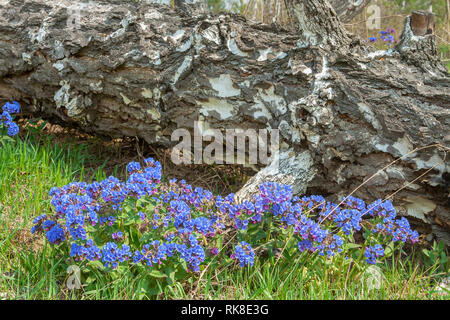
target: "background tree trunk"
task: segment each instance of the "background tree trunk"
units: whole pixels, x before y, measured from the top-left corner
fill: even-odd
[[[395,192],[428,169],[434,168],[424,179],[417,180],[396,194],[394,201],[401,214],[407,216],[420,231],[448,240],[450,221],[443,173],[448,171],[449,160],[441,161],[445,152],[435,147],[408,154],[416,148],[439,144],[448,147],[450,140],[450,77],[436,55],[433,33],[415,34],[408,17],[402,39],[395,50],[375,52],[358,39],[346,34],[327,1],[293,0],[288,8],[297,22],[297,32],[290,32],[277,26],[249,23],[242,16],[230,14],[215,15],[189,14],[181,7],[114,0],[89,2],[81,6],[65,0],[6,0],[0,2],[0,102],[15,99],[28,111],[78,126],[86,131],[113,136],[138,136],[152,144],[171,145],[170,136],[176,128],[193,129],[194,121],[201,120],[208,128],[280,129],[279,172],[272,165],[258,172],[238,194],[239,199],[250,197],[260,181],[269,180],[291,183],[297,193],[315,193],[334,198],[347,195],[364,182],[354,195],[372,201]],[[397,158],[407,154],[404,158],[367,181],[370,176]]]
[[[293,19],[295,27],[301,40],[297,44],[298,47],[307,47],[313,45],[329,45],[333,50],[341,49],[345,50],[349,42],[349,38],[344,28],[339,21],[336,13],[327,0],[289,0],[285,2],[288,13]]]
[[[175,7],[180,8],[182,12],[183,12],[192,16],[195,16],[204,14],[209,13],[209,10],[208,5],[206,0],[174,0]]]
[[[273,18],[277,21],[283,20],[282,17],[284,15],[285,7],[289,5],[290,0],[248,0],[244,13],[245,16],[250,18],[257,19],[262,22],[272,22]],[[330,0],[329,2],[334,9],[341,22],[349,22],[367,6],[368,6],[371,0]],[[266,17],[261,17],[261,10],[269,14],[263,15]]]

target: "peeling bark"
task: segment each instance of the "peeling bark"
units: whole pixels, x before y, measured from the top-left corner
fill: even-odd
[[[159,4],[116,1],[91,1],[72,25],[73,13],[69,0],[11,0],[8,5],[0,5],[0,100],[16,99],[29,111],[45,117],[53,117],[91,132],[113,136],[138,136],[153,144],[169,146],[171,133],[177,128],[193,129],[194,121],[202,120],[209,128],[280,129],[279,173],[271,165],[258,172],[238,194],[240,199],[250,196],[260,180],[269,180],[290,183],[298,193],[319,193],[333,197],[347,195],[381,168],[418,147],[440,144],[450,146],[450,77],[436,55],[433,34],[415,35],[408,17],[400,44],[393,50],[375,52],[361,41],[346,34],[327,1],[291,1],[291,15],[297,18],[297,32],[290,32],[278,26],[248,22],[240,15],[191,15],[182,9]],[[438,164],[427,177],[409,185],[395,196],[394,203],[421,231],[444,238],[450,227],[446,187],[441,175],[449,170],[449,162],[439,163],[444,153],[434,147],[411,154],[377,175],[358,190],[354,195],[370,201],[390,195],[428,169]]]

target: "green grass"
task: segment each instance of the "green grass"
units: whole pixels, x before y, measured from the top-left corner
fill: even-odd
[[[105,175],[100,168],[86,172],[85,163],[94,161],[87,144],[68,144],[55,141],[54,137],[43,135],[29,135],[23,139],[6,139],[0,146],[0,220],[0,284],[0,292],[14,292],[17,296],[50,298],[58,295],[54,290],[54,282],[58,275],[54,273],[58,268],[58,262],[49,260],[47,250],[41,251],[43,244],[42,240],[31,235],[29,231],[33,219],[41,214],[50,212],[50,200],[48,194],[51,187],[64,185],[75,180],[82,180],[103,179]],[[11,282],[10,273],[13,273],[15,281]],[[20,287],[24,290],[21,294]]]
[[[91,181],[104,179],[106,175],[102,169],[105,165],[105,159],[97,159],[88,142],[58,141],[53,136],[33,133],[23,138],[7,139],[0,143],[0,297],[12,299],[202,299],[449,299],[448,295],[436,295],[434,288],[442,275],[437,262],[426,267],[417,259],[414,251],[408,255],[404,253],[378,265],[384,275],[384,281],[379,289],[371,290],[367,287],[364,273],[350,267],[349,262],[340,256],[328,263],[318,259],[299,256],[290,261],[273,257],[256,259],[254,267],[242,269],[232,265],[221,265],[213,260],[200,274],[194,274],[182,282],[161,278],[156,284],[150,284],[148,273],[137,274],[131,267],[125,267],[114,273],[100,271],[85,264],[81,265],[83,287],[79,290],[69,290],[65,284],[68,278],[67,267],[70,262],[65,260],[64,255],[54,250],[39,237],[30,235],[31,222],[36,216],[52,211],[48,194],[51,187],[64,185],[75,180]],[[166,281],[171,282],[156,295],[158,285]]]

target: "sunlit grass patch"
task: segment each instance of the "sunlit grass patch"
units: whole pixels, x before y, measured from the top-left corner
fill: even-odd
[[[42,135],[31,133],[22,137],[3,141],[0,150],[0,204],[1,208],[0,241],[0,293],[2,298],[19,299],[246,299],[449,299],[448,293],[436,291],[436,286],[446,275],[449,264],[442,259],[443,248],[433,248],[430,262],[426,265],[420,249],[409,248],[408,253],[402,250],[377,265],[381,276],[379,285],[371,285],[370,275],[353,266],[358,262],[338,255],[327,261],[293,251],[268,252],[256,256],[254,266],[241,268],[228,260],[213,259],[197,273],[181,279],[174,278],[169,274],[137,273],[133,267],[125,266],[114,273],[85,263],[80,264],[82,287],[78,290],[71,290],[66,286],[70,275],[66,270],[70,262],[65,253],[54,248],[41,238],[30,233],[33,218],[42,214],[51,212],[49,189],[55,186],[62,186],[74,181],[87,181],[102,180],[107,176],[102,169],[105,162],[93,156],[89,142],[73,143],[64,140],[56,141],[52,135]]]

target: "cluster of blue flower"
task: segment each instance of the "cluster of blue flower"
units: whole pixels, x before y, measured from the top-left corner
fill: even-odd
[[[103,261],[106,267],[112,266],[112,268],[116,268],[120,262],[123,262],[127,260],[132,256],[129,245],[123,243],[121,249],[115,242],[109,242],[104,245],[102,249],[102,253]]]
[[[245,267],[243,266],[248,265],[253,266],[254,262],[254,252],[251,246],[247,242],[243,241],[236,245],[234,253],[231,256],[232,259],[236,259],[240,261],[239,262],[240,267]]]
[[[88,239],[84,244],[80,245],[74,242],[71,246],[70,255],[77,261],[81,261],[85,259],[90,260],[88,261],[93,261],[101,259],[101,249],[94,245],[94,243],[92,239]]]
[[[56,213],[52,216],[43,215],[35,218],[32,232],[44,233],[51,244],[59,244],[71,238],[70,255],[77,260],[102,260],[106,267],[116,268],[120,263],[129,260],[133,263],[151,266],[162,263],[169,258],[184,260],[191,271],[198,272],[206,257],[220,254],[223,250],[216,247],[215,239],[224,231],[226,225],[230,225],[239,230],[243,231],[269,217],[275,227],[291,230],[298,241],[297,245],[300,252],[307,251],[329,257],[341,252],[346,236],[361,229],[363,218],[373,218],[377,223],[372,232],[389,240],[415,243],[418,239],[418,233],[411,230],[407,219],[396,219],[396,212],[391,202],[378,200],[367,206],[360,198],[348,197],[339,205],[326,201],[322,196],[294,197],[290,186],[267,182],[260,184],[260,193],[251,200],[236,204],[233,193],[225,197],[215,196],[207,190],[192,187],[184,181],[171,180],[167,183],[161,183],[161,164],[151,158],[144,160],[143,168],[137,161],[127,165],[129,176],[123,183],[114,177],[90,184],[78,182],[50,190],[51,201]],[[255,253],[249,243],[242,241],[236,245],[231,257],[242,266],[253,265]],[[366,261],[374,264],[382,249],[377,246],[366,250]],[[142,244],[136,245],[124,226],[135,224]],[[93,235],[97,232],[108,235],[102,243]],[[152,205],[141,207],[141,202]],[[123,219],[131,219],[126,224]]]
[[[18,102],[14,101],[12,103],[8,102],[5,103],[2,108],[2,112],[0,115],[0,126],[2,125],[6,127],[7,131],[7,133],[10,137],[14,136],[19,132],[19,128],[17,124],[13,121],[12,114],[15,114],[20,112],[20,106]]]
[[[380,31],[379,40],[378,37],[371,37],[369,38],[369,42],[374,43],[378,42],[378,40],[383,41],[385,45],[390,47],[390,46],[396,42],[396,41],[393,35],[395,32],[395,30],[391,28],[388,28],[385,30]]]

